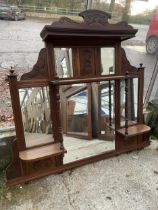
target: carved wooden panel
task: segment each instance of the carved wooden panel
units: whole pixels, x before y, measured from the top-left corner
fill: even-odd
[[[49,158],[47,159],[39,160],[35,162],[33,162],[32,167],[33,172],[34,171],[38,171],[42,169],[48,168],[54,166],[54,168],[56,164],[55,163],[55,159],[53,158]]]
[[[22,170],[22,174],[25,175],[30,175],[38,172],[42,172],[55,169],[58,166],[56,165],[60,165],[62,164],[61,159],[62,154],[61,156],[57,157],[53,157],[41,159],[42,160],[33,161],[29,162],[31,161],[21,161]],[[59,157],[59,161],[58,159]]]
[[[74,74],[74,77],[86,77],[90,76],[92,77],[97,75],[97,69],[98,71],[98,75],[100,71],[100,49],[98,48],[86,47],[82,47],[80,48],[72,48],[72,58]]]

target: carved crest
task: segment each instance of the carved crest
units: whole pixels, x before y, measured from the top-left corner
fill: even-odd
[[[104,24],[108,23],[108,19],[111,18],[111,15],[108,13],[102,11],[96,10],[88,10],[83,12],[82,12],[78,15],[81,16],[83,18],[85,23],[89,25],[98,24],[104,25]]]

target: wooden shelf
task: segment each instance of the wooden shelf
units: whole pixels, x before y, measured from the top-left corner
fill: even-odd
[[[127,136],[130,136],[128,137],[133,136],[134,136],[142,134],[150,131],[150,127],[144,124],[138,124],[140,125],[129,126],[128,128],[128,132]],[[117,130],[118,133],[122,135],[126,136],[125,133],[125,128],[120,128],[122,129]]]
[[[49,157],[51,156],[51,157],[60,155],[66,153],[66,150],[64,150],[64,151],[60,149],[60,145],[62,144],[59,143],[54,143],[56,144],[52,144],[48,145],[35,148],[26,150],[19,152],[19,158],[24,161],[31,161],[38,160]]]

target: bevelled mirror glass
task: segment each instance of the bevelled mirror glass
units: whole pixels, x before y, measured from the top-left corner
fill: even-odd
[[[127,89],[128,93],[127,92],[128,98],[128,111],[127,115],[128,119],[128,125],[133,125],[137,123],[138,109],[138,78],[134,78],[132,79],[128,79],[128,85]],[[121,126],[125,126],[125,115],[126,97],[126,90],[125,92],[126,87],[125,80],[121,81],[121,86],[120,84],[121,89],[120,100],[120,113],[121,115],[120,120],[120,124]]]
[[[101,50],[101,75],[104,75],[115,74],[115,48],[113,47],[102,47]]]
[[[48,87],[34,87],[32,88],[27,88],[19,89],[19,93],[21,109],[23,123],[25,139],[26,147],[31,147],[39,145],[43,145],[48,143],[53,142],[52,133],[52,125],[50,115],[50,109],[49,92]]]

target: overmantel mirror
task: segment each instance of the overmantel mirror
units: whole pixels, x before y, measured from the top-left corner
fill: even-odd
[[[113,24],[108,23],[110,15],[104,12],[96,10],[88,10],[79,14],[83,18],[83,22],[77,22],[66,17],[62,17],[51,25],[46,25],[42,30],[41,35],[46,47],[39,52],[39,57],[31,72],[23,74],[19,82],[16,76],[12,70],[8,77],[16,129],[16,138],[13,144],[13,160],[7,171],[7,185],[13,185],[28,182],[34,179],[66,170],[132,150],[142,148],[149,145],[149,134],[150,128],[143,123],[143,90],[144,68],[141,64],[138,68],[131,66],[126,57],[125,52],[121,47],[121,42],[127,39],[134,37],[137,31],[136,29],[124,22]]]

